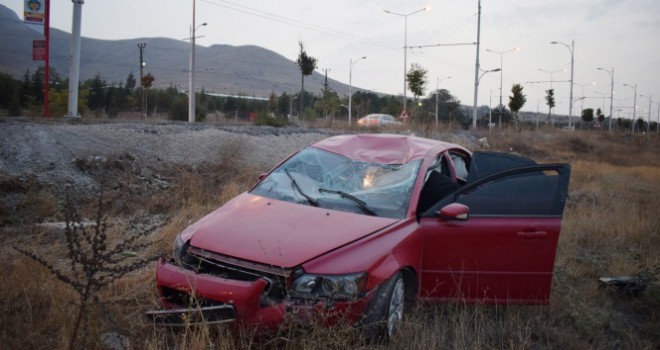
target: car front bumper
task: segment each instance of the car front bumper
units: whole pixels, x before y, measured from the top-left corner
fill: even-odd
[[[278,301],[266,299],[266,293],[269,283],[267,279],[261,278],[251,281],[233,280],[211,275],[197,274],[193,271],[187,270],[162,259],[158,263],[156,276],[163,309],[147,311],[146,315],[157,323],[172,326],[183,326],[201,324],[216,324],[227,323],[235,325],[252,326],[266,330],[274,330],[285,325],[310,325],[321,324],[330,326],[342,322],[354,323],[360,320],[373,297],[373,293],[366,293],[359,298],[351,301],[302,300],[286,297]]]

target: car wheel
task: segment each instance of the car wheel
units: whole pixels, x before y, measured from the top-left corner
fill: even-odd
[[[364,316],[363,323],[367,339],[371,342],[385,342],[393,338],[398,332],[402,323],[406,298],[405,295],[405,284],[400,270],[379,287],[370,306]]]

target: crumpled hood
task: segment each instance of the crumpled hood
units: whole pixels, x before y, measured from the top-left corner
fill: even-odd
[[[368,216],[296,204],[249,194],[243,193],[187,228],[181,235],[184,241],[191,239],[191,246],[237,258],[284,268],[294,267],[322,254],[395,223],[397,219]]]

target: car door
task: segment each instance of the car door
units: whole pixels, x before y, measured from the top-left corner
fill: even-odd
[[[420,216],[420,225],[423,238],[423,263],[421,277],[421,296],[433,299],[496,303],[548,303],[555,256],[570,174],[570,166],[566,164],[550,164],[519,167],[491,174],[474,180],[433,206]]]

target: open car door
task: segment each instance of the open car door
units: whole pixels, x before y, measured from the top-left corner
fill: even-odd
[[[549,299],[555,257],[570,175],[570,166],[566,164],[545,164],[541,165],[529,165],[473,177],[466,185],[434,205],[421,216],[420,223],[423,236],[423,258],[421,296],[434,299],[495,303],[547,303]]]

